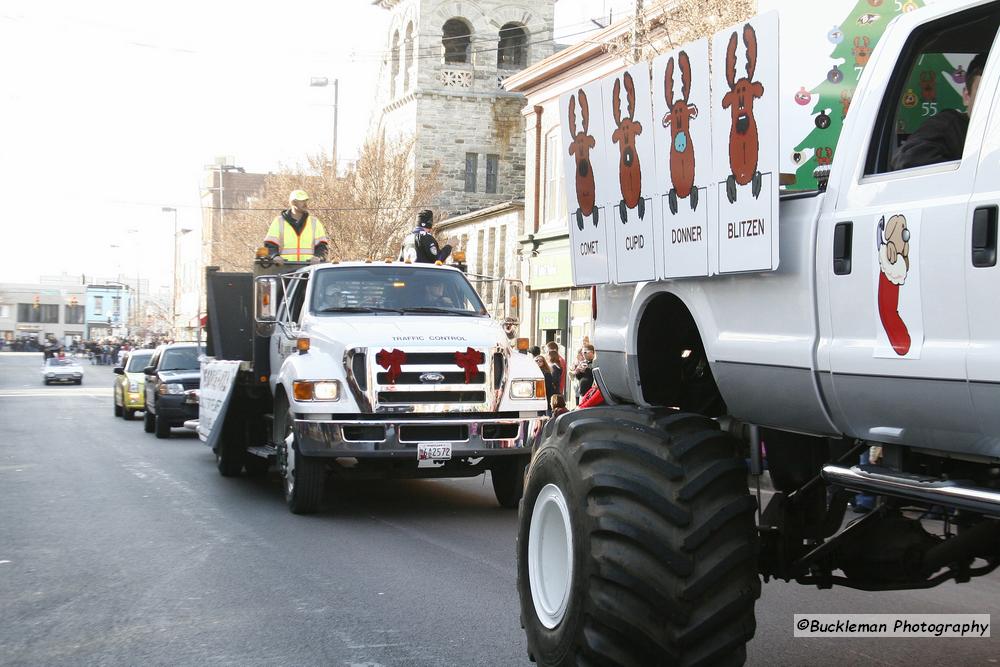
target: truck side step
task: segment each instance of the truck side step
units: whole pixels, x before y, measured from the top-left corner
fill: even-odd
[[[822,470],[822,477],[827,483],[862,492],[895,497],[932,505],[940,505],[1000,518],[1000,490],[972,486],[969,482],[950,480],[943,481],[937,478],[904,473],[880,466],[864,465],[845,467],[834,465],[825,465]]]
[[[268,445],[249,447],[246,451],[250,454],[261,458],[268,459],[277,455],[277,450],[275,447]]]

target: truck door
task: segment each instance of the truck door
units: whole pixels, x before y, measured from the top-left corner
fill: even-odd
[[[277,326],[271,338],[271,364],[272,374],[277,374],[285,358],[297,352],[297,338],[296,333],[300,325],[304,309],[309,273],[303,273],[284,277],[284,286],[282,300],[277,312],[277,320],[285,326]]]
[[[1000,206],[1000,88],[997,84],[1000,66],[997,56],[1000,50],[995,44],[979,85],[974,114],[989,112],[985,125],[984,142],[971,201],[965,236],[966,243],[962,257],[966,273],[968,315],[971,343],[968,349],[968,375],[972,397],[982,439],[979,444],[984,452],[995,451],[1000,441],[1000,326],[1000,267],[997,260],[998,212]]]
[[[988,34],[982,23],[993,10],[989,6],[960,12],[936,6],[924,13],[925,21],[910,32],[897,63],[886,57],[870,64],[865,79],[874,88],[851,108],[855,123],[848,122],[840,144],[846,147],[829,190],[835,202],[822,216],[817,257],[818,285],[829,294],[829,312],[820,317],[830,327],[819,347],[820,369],[828,359],[836,413],[850,435],[870,440],[939,448],[966,447],[979,436],[967,379],[966,359],[970,336],[966,294],[966,270],[969,254],[966,230],[971,221],[970,198],[979,161],[985,115],[976,112],[963,146],[959,129],[953,154],[911,150],[925,137],[944,135],[963,125],[964,103],[952,71],[972,60],[971,45]],[[983,50],[993,42],[994,27]],[[889,82],[882,91],[878,81]]]

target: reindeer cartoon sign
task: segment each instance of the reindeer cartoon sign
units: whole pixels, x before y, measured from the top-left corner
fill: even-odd
[[[712,179],[712,144],[709,81],[709,49],[707,40],[700,40],[676,50],[662,54],[653,61],[653,127],[656,151],[656,191],[665,193],[657,197],[659,205],[655,207],[657,235],[661,246],[657,253],[662,259],[660,277],[704,276],[709,274],[709,237],[715,230],[710,228],[710,209],[714,207],[708,188]]]
[[[717,33],[713,39],[713,91],[712,118],[715,135],[713,160],[718,208],[718,271],[722,273],[776,269],[778,264],[778,87],[778,19],[775,11]]]
[[[605,145],[611,140],[605,131],[603,90],[600,82],[595,82],[581,88],[576,88],[560,99],[562,155],[568,204],[572,265],[574,283],[580,285],[605,284],[614,279],[614,262],[613,242],[607,228],[615,222],[606,205],[612,198],[616,190],[607,165]],[[558,155],[546,159],[559,159]]]
[[[605,101],[605,126],[610,133],[609,140],[605,145],[605,164],[609,171],[617,174],[617,191],[608,203],[613,215],[607,226],[613,236],[616,260],[616,281],[622,283],[656,279],[656,257],[651,193],[655,183],[655,164],[649,70],[647,64],[641,63],[603,80],[602,88]]]

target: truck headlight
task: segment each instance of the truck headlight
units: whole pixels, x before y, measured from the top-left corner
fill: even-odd
[[[176,395],[184,393],[184,388],[182,384],[178,383],[164,383],[159,386],[159,395]]]
[[[511,385],[510,394],[512,399],[520,399],[545,398],[545,386],[544,379],[521,379],[512,381]]]
[[[340,383],[336,380],[322,380],[318,381],[295,381],[293,384],[293,391],[295,399],[299,401],[338,401],[340,396]]]

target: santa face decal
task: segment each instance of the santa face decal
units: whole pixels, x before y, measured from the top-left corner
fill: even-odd
[[[884,216],[879,222],[876,238],[876,248],[880,268],[877,291],[877,306],[880,320],[892,348],[898,356],[904,356],[910,351],[911,337],[906,324],[899,314],[899,299],[900,287],[904,285],[910,269],[910,233],[905,216],[898,214],[891,216],[887,221]]]

